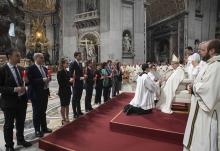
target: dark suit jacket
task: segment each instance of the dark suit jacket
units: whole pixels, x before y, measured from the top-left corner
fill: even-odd
[[[86,88],[87,86],[92,87],[94,83],[94,71],[91,69],[87,68],[86,71],[87,76],[86,83]]]
[[[27,104],[27,97],[26,92],[24,95],[20,96],[17,95],[19,94],[14,92],[14,88],[17,87],[17,84],[9,67],[6,63],[5,65],[1,66],[0,69],[0,94],[1,92],[0,106],[2,109],[5,108],[16,108],[18,104],[23,103],[24,105]],[[22,75],[21,73],[25,69],[19,66],[18,65],[18,69],[20,73],[20,75]]]
[[[75,61],[71,62],[71,63],[69,67],[69,69],[71,77],[73,77],[74,71],[75,73],[75,80],[74,87],[79,87],[79,88],[83,87],[83,80],[80,80],[80,77],[83,77],[83,69],[81,63],[78,64],[76,61]]]
[[[40,71],[36,65],[34,64],[29,67],[28,66],[27,72],[29,83],[29,90],[30,96],[29,96],[32,101],[34,100],[41,99],[42,94],[46,93],[45,92],[44,85],[45,87],[45,82],[43,81],[43,77]],[[43,67],[43,68],[45,72],[46,76],[48,76],[48,72],[46,67]],[[49,96],[49,88],[46,90],[48,94]]]
[[[101,89],[103,84],[103,80],[101,79],[102,73],[101,72],[101,68],[100,70],[96,70],[94,74],[96,77],[97,75],[96,84],[96,89],[100,89],[99,88]]]
[[[59,88],[58,95],[61,96],[66,96],[71,95],[71,83],[69,82],[70,78],[70,73],[69,71],[65,71],[64,69],[57,72],[57,78],[59,86]]]

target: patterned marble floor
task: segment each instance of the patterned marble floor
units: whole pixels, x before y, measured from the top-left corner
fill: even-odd
[[[59,98],[57,95],[58,88],[58,84],[56,79],[56,75],[53,75],[52,82],[51,80],[50,86],[51,96],[49,99],[47,110],[47,117],[48,127],[54,130],[55,130],[61,127],[60,105]],[[26,149],[22,148],[19,148],[19,147],[15,145],[16,150],[23,151],[40,151],[40,149],[38,147],[38,141],[35,137],[34,132],[32,121],[32,108],[30,103],[28,103],[27,115],[25,125],[25,136],[26,140],[31,141],[32,141],[34,145],[31,147]],[[0,110],[0,151],[6,150],[5,149],[4,144],[3,129],[4,119],[3,114]],[[135,90],[135,83],[133,83],[131,84],[126,82],[122,84],[122,91],[130,92]],[[82,95],[81,104],[82,110],[85,114],[85,105],[84,100],[85,96],[85,92],[83,92],[83,97]],[[99,106],[95,105],[94,104],[94,93],[93,95],[92,104],[94,109],[95,108]],[[72,118],[72,109],[70,104],[70,120],[75,120],[73,119]],[[16,145],[16,140],[15,143]]]

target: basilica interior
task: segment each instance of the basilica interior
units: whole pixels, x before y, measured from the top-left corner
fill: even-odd
[[[166,1],[158,0],[73,0],[50,0],[46,1],[16,0],[1,0],[0,5],[1,9],[0,16],[1,28],[0,51],[2,55],[7,48],[14,46],[21,50],[23,58],[31,59],[32,54],[39,51],[44,53],[48,64],[57,64],[57,60],[63,56],[72,59],[74,51],[79,51],[83,53],[83,60],[91,59],[97,62],[102,62],[109,59],[114,60],[118,60],[127,64],[140,63],[144,61],[169,62],[173,53],[182,59],[185,46],[191,46],[196,50],[199,42],[204,41],[208,39],[220,37],[220,5],[218,0],[170,0]]]
[[[32,117],[33,111],[29,101],[28,105],[24,131],[26,140],[33,142],[34,146],[28,150],[38,151],[45,150],[49,151],[60,150],[110,151],[115,150],[123,150],[134,151],[145,150],[147,146],[154,150],[152,146],[156,146],[155,151],[161,151],[165,150],[174,151],[179,151],[183,149],[182,141],[185,127],[189,111],[191,94],[180,94],[180,101],[184,98],[187,103],[179,106],[178,98],[176,96],[177,109],[180,114],[176,114],[172,117],[174,121],[168,116],[164,116],[158,112],[151,117],[147,124],[148,124],[156,129],[146,129],[143,121],[147,117],[134,119],[130,120],[122,115],[122,110],[124,106],[133,95],[136,88],[136,80],[141,68],[139,65],[150,62],[161,66],[158,71],[164,72],[162,65],[170,65],[174,56],[180,61],[185,61],[185,51],[186,47],[191,46],[194,52],[198,52],[199,43],[212,39],[220,39],[220,0],[0,0],[0,67],[7,62],[6,53],[11,48],[17,48],[21,54],[21,58],[20,65],[26,67],[34,62],[33,57],[35,53],[42,53],[44,57],[46,66],[52,68],[52,79],[50,83],[50,93],[47,111],[48,126],[54,131],[56,129],[55,134],[49,135],[42,139],[35,139]],[[109,61],[121,63],[123,68],[123,76],[121,92],[126,92],[113,99],[114,101],[110,102],[111,107],[105,104],[102,105],[92,104],[95,110],[74,121],[72,115],[73,111],[70,109],[70,118],[74,122],[62,127],[61,122],[57,75],[59,60],[64,57],[71,63],[75,59],[74,52],[80,52],[82,56],[82,60],[84,67],[87,61],[97,64]],[[100,131],[92,127],[82,140],[86,142],[91,142],[88,146],[77,140],[72,144],[72,136],[79,136],[73,132],[59,131],[60,129],[71,131],[72,127],[81,133],[86,132],[88,127],[84,125],[94,124]],[[0,150],[4,148],[3,135],[4,115],[0,108],[0,143]],[[189,83],[185,78],[180,85],[185,91]],[[159,132],[153,131],[160,129],[157,125],[164,125],[163,120],[171,125],[165,123],[164,129]],[[101,122],[101,116],[96,116],[96,112],[100,112],[104,117]],[[136,143],[137,149],[130,145],[129,142]],[[108,127],[101,125],[105,122],[109,123]],[[92,99],[95,99],[96,92],[92,94]],[[177,126],[172,126],[172,122],[177,122]],[[103,145],[97,144],[97,140],[105,144]],[[163,118],[161,121],[156,119],[159,116]],[[85,98],[80,104],[84,106]],[[116,103],[117,99],[122,101],[122,103]],[[86,93],[84,90],[82,96],[85,97]],[[92,136],[98,137],[94,141]],[[133,126],[140,121],[137,127]],[[122,138],[116,143],[113,141]],[[110,129],[111,132],[103,133]],[[146,140],[151,143],[146,145]],[[166,72],[171,70],[167,67]],[[134,137],[138,140],[133,142]],[[87,110],[83,108],[85,114]],[[150,139],[146,135],[152,136]],[[19,151],[24,149],[17,148]],[[171,127],[173,131],[169,129]]]

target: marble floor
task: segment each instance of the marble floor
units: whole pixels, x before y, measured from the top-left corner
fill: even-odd
[[[50,84],[50,87],[51,95],[49,99],[47,110],[47,117],[48,127],[54,130],[55,130],[61,127],[60,105],[59,98],[57,95],[58,88],[58,84],[56,79],[56,75],[53,75],[52,80]],[[33,142],[34,145],[31,147],[26,149],[16,146],[16,140],[15,142],[15,146],[16,150],[25,151],[40,151],[40,149],[38,147],[38,140],[39,139],[35,138],[33,125],[32,122],[32,108],[31,103],[28,103],[27,114],[25,125],[25,136],[26,140]],[[3,131],[4,117],[2,112],[0,110],[0,151],[1,151],[5,150],[4,143]],[[122,92],[130,92],[135,90],[135,83],[131,83],[125,82],[122,85]],[[85,92],[83,92],[83,97],[82,95],[81,104],[82,110],[85,114],[85,103],[84,105]],[[72,113],[71,104],[70,106],[70,112],[69,117],[70,115],[70,120],[74,120],[72,117],[73,114]],[[92,102],[93,108],[99,107],[96,105],[94,105],[94,96],[95,92],[94,91]]]

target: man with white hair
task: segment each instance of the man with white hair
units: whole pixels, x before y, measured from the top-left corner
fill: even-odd
[[[51,79],[52,78],[48,76],[48,71],[46,67],[44,65],[43,67],[44,61],[44,57],[42,53],[35,53],[34,55],[34,59],[35,63],[28,68],[28,77],[30,85],[29,86],[30,90],[29,91],[30,98],[32,103],[33,113],[33,124],[35,129],[35,133],[36,137],[42,137],[44,133],[51,133],[52,131],[51,129],[47,128],[46,116],[46,112],[48,103],[49,89],[48,85]]]

